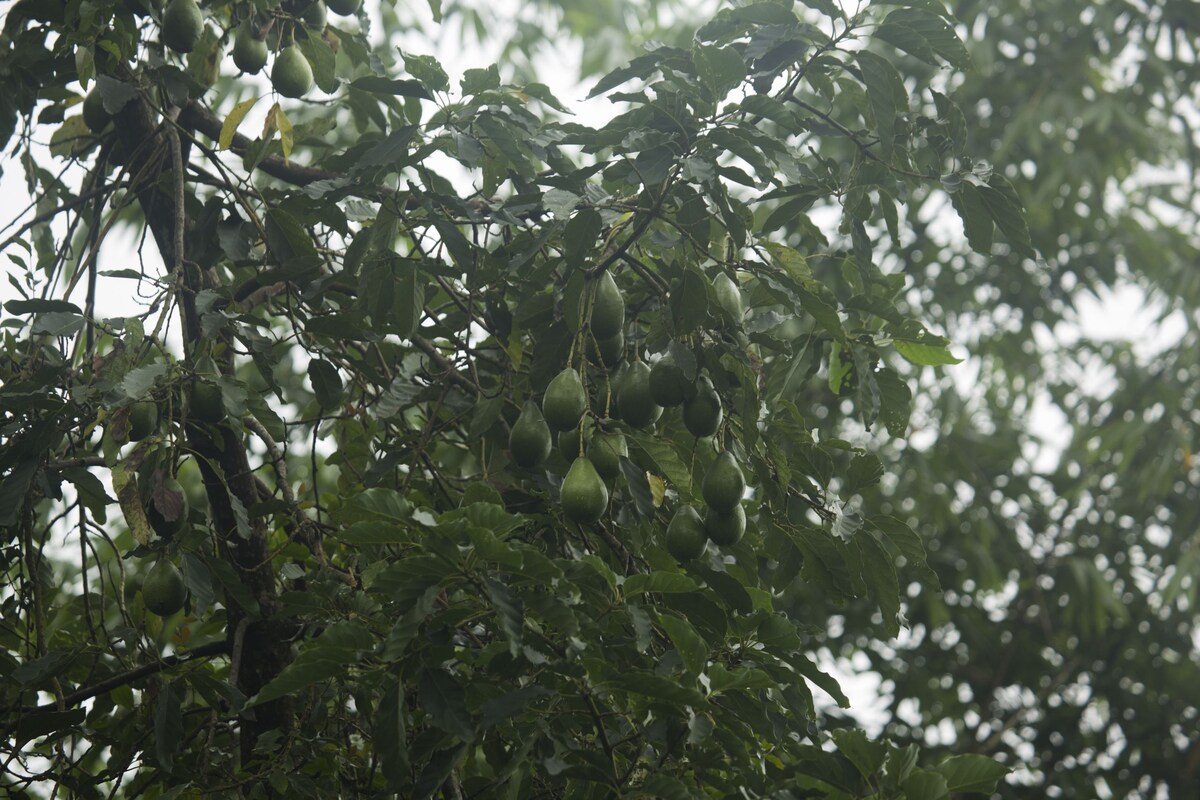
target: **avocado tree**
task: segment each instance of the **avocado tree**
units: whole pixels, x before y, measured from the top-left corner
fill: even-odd
[[[878,740],[826,706],[850,704],[814,649],[849,621],[859,635],[887,641],[901,633],[910,599],[940,592],[922,537],[878,491],[893,483],[879,456],[908,436],[917,374],[958,360],[906,297],[914,282],[888,263],[913,237],[907,198],[937,195],[956,208],[973,248],[1035,255],[1012,184],[974,154],[950,88],[971,57],[939,2],[879,3],[852,13],[831,2],[755,3],[722,10],[683,40],[649,46],[589,89],[613,102],[608,120],[586,125],[541,82],[511,82],[503,64],[450,77],[434,57],[396,49],[388,38],[398,10],[355,3],[23,0],[4,19],[0,134],[37,204],[0,242],[11,265],[0,364],[0,538],[7,580],[0,651],[6,791],[35,797],[49,784],[82,796],[717,797],[938,798],[993,790],[1009,768],[967,748],[930,757],[916,741]],[[125,230],[141,232],[141,251],[102,271],[100,262]],[[134,314],[106,313],[112,291],[143,301]]]

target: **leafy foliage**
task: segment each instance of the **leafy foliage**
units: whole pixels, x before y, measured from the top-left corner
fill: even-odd
[[[987,126],[946,84],[982,61],[938,2],[877,4],[851,17],[832,2],[726,7],[688,36],[666,37],[594,82],[590,96],[614,101],[610,118],[588,124],[537,80],[514,80],[498,67],[467,70],[456,83],[436,58],[379,43],[371,10],[321,20],[298,2],[203,3],[204,31],[185,58],[160,44],[158,8],[132,0],[56,6],[24,0],[5,19],[0,135],[20,157],[39,215],[3,243],[13,269],[0,361],[0,541],[7,571],[2,686],[13,793],[50,780],[86,796],[241,792],[252,796],[863,797],[922,799],[994,790],[1009,769],[969,746],[922,749],[925,720],[877,742],[824,706],[850,704],[817,652],[840,637],[864,652],[954,608],[966,559],[973,585],[996,590],[1006,573],[951,525],[958,509],[932,503],[947,475],[991,477],[966,462],[901,461],[914,408],[948,419],[953,392],[928,369],[960,361],[944,335],[971,301],[930,266],[925,205],[953,208],[982,275],[1058,248],[1047,228],[1025,221],[1029,187],[981,137]],[[681,564],[667,551],[665,531],[677,508],[704,504],[706,475],[725,451],[746,475],[746,535]],[[508,442],[522,408],[570,366],[586,391],[583,428],[561,432],[547,458],[514,464]],[[669,353],[689,386],[708,380],[723,411],[713,438],[691,435],[679,408],[627,403],[622,374]],[[616,432],[626,439],[599,523],[574,524],[559,505],[570,445]],[[305,59],[316,87],[305,101],[267,96],[223,57],[244,25],[257,30],[273,55]],[[1099,642],[1129,614],[1092,559],[1062,562],[1062,581],[1096,599],[1061,635]],[[189,603],[180,615],[147,615],[137,585],[159,556],[180,563]],[[943,648],[912,669],[878,659],[907,696],[957,702],[927,686],[965,668]],[[144,224],[146,264],[98,274],[112,231]],[[138,286],[144,312],[106,317],[103,287]],[[158,432],[129,443],[131,408],[150,399],[161,408]],[[596,335],[592,319],[611,316],[610,277],[625,307],[620,338]],[[93,134],[78,113],[93,86],[114,124]],[[982,510],[968,517],[977,536],[998,524]],[[1038,492],[1037,482],[1017,475],[1001,489]],[[77,188],[51,170],[59,161],[75,166]]]

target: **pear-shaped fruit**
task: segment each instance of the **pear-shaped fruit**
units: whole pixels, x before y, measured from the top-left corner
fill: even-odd
[[[307,27],[315,31],[323,31],[327,23],[327,11],[325,2],[322,0],[316,0],[311,3],[302,11],[300,15]]]
[[[609,271],[605,271],[597,281],[590,320],[591,329],[596,338],[601,339],[612,337],[623,330],[625,315],[625,304],[619,288]]]
[[[593,421],[589,418],[584,418],[578,428],[562,431],[557,434],[557,440],[559,451],[569,463],[582,454],[580,430],[582,427],[582,443],[586,447],[593,435]]]
[[[695,508],[691,506],[683,506],[676,511],[668,525],[666,533],[666,549],[678,562],[687,562],[699,557],[705,550],[707,539],[704,524]]]
[[[277,92],[286,97],[295,98],[303,97],[313,86],[313,73],[309,63],[297,45],[290,45],[277,54],[271,73],[271,82]]]
[[[594,362],[598,361],[608,368],[616,366],[623,359],[625,347],[625,338],[623,332],[618,331],[616,335],[602,339],[588,338],[588,356]]]
[[[727,317],[736,325],[740,325],[744,314],[744,307],[741,293],[737,285],[729,276],[722,272],[717,277],[712,283],[718,304],[723,313]]]
[[[607,384],[599,395],[599,401],[606,416],[615,419],[621,419],[619,404],[619,392],[629,368],[629,362],[622,361],[607,377]]]
[[[549,455],[552,445],[552,437],[551,432],[537,404],[527,400],[518,419],[511,429],[509,446],[514,462],[525,468],[534,468],[543,462]]]
[[[179,53],[190,53],[199,41],[203,30],[203,16],[195,0],[171,0],[162,14],[162,41],[169,48]]]
[[[258,74],[266,64],[268,57],[268,49],[266,41],[257,37],[251,23],[247,21],[240,26],[236,35],[232,52],[234,62],[237,67],[247,74]]]
[[[168,560],[160,560],[151,568],[143,583],[142,590],[144,606],[150,611],[160,616],[168,616],[182,609],[187,598],[187,591],[182,574],[174,564]]]
[[[731,452],[723,451],[709,468],[703,481],[702,492],[706,503],[713,509],[725,514],[733,514],[733,509],[739,505],[745,490],[745,482],[742,470]]]
[[[650,388],[652,396],[655,402],[664,407],[670,407],[679,405],[685,401],[689,383],[682,369],[671,354],[667,351],[653,366],[650,373]]]
[[[575,459],[564,479],[561,489],[561,502],[564,513],[569,519],[581,524],[593,523],[599,520],[607,507],[609,499],[608,490],[592,463],[586,458],[580,457]]]
[[[129,441],[140,441],[158,430],[159,416],[157,404],[151,401],[141,401],[131,405],[129,413]]]
[[[704,523],[707,535],[714,543],[720,546],[733,546],[740,540],[746,529],[746,516],[741,504],[734,507],[732,513],[721,513],[710,507],[706,513]]]
[[[623,376],[618,389],[618,398],[621,418],[634,428],[644,428],[654,423],[662,413],[662,407],[655,402],[649,387],[650,368],[643,362],[639,361],[629,365]]]
[[[111,116],[104,106],[102,96],[98,88],[94,87],[87,95],[82,105],[82,113],[83,119],[88,129],[95,133],[101,132],[111,120]]]
[[[614,480],[620,473],[620,457],[628,455],[628,447],[624,436],[619,433],[598,433],[592,437],[587,450],[587,457],[593,464],[601,478],[606,481]]]
[[[159,504],[155,502],[153,496],[149,497],[144,504],[147,520],[158,536],[164,539],[169,539],[186,528],[189,522],[190,503],[182,485],[174,477],[167,477],[162,479],[157,491],[164,510],[160,511]]]
[[[202,422],[217,423],[225,419],[226,415],[221,387],[209,381],[197,379],[191,386],[188,409],[191,417]]]
[[[554,430],[562,431],[574,429],[578,427],[586,408],[587,400],[579,373],[574,368],[568,367],[560,372],[548,385],[543,398],[542,409],[546,422]]]
[[[342,16],[349,16],[357,13],[362,6],[362,0],[327,0],[326,4],[329,11]]]
[[[682,416],[685,426],[690,433],[697,438],[710,436],[716,433],[721,423],[723,416],[721,400],[708,376],[702,375],[697,380],[695,386],[695,394],[683,403]]]

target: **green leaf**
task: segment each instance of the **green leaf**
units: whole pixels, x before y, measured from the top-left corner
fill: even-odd
[[[906,8],[891,12],[875,32],[874,37],[888,42],[898,48],[930,64],[938,65],[936,54],[956,68],[967,68],[971,66],[971,60],[965,46],[945,19],[922,9]]]
[[[890,164],[893,160],[893,155],[897,115],[908,111],[908,98],[901,75],[890,62],[874,53],[864,50],[857,53],[857,62],[863,77],[879,134],[881,154],[884,161]]]
[[[308,365],[308,375],[318,402],[323,410],[327,411],[341,406],[343,398],[343,387],[341,378],[336,367],[331,363],[322,359],[312,359]]]
[[[699,707],[705,705],[705,698],[698,690],[683,686],[676,680],[645,670],[628,670],[620,674],[609,682],[610,686],[635,694],[641,695],[672,704]]]
[[[239,103],[230,111],[222,125],[218,141],[220,150],[228,150],[231,146],[238,127],[252,107],[257,103],[260,97],[253,97]]]
[[[660,572],[647,572],[633,575],[625,579],[623,587],[626,598],[631,598],[641,594],[654,592],[661,593],[683,593],[695,591],[700,587],[694,580],[680,573]]]
[[[680,617],[670,614],[659,614],[659,624],[667,634],[672,643],[678,651],[688,673],[694,676],[703,672],[708,656],[708,647],[692,625]]]
[[[962,359],[953,355],[945,345],[933,345],[910,340],[895,339],[893,344],[898,353],[907,360],[915,364],[925,366],[936,366],[961,363]]]
[[[935,591],[940,591],[939,581],[936,574],[927,564],[925,547],[919,535],[904,522],[894,517],[883,515],[870,517],[867,521],[870,526],[884,535],[892,545],[896,547],[905,558],[909,566],[917,570],[920,580],[929,588]]]
[[[380,701],[376,714],[373,729],[374,748],[379,755],[383,774],[390,788],[397,789],[408,781],[411,768],[407,735],[407,713],[406,698],[402,681],[398,678],[392,678]]]
[[[316,640],[312,642],[287,666],[248,701],[247,706],[256,706],[299,691],[315,683],[345,675],[349,664],[357,662],[363,652],[373,647],[375,642],[374,635],[359,622],[339,621],[329,626]]]
[[[422,673],[418,688],[418,696],[422,709],[428,713],[433,723],[447,732],[453,734],[466,741],[471,741],[475,735],[470,716],[466,710],[465,695],[462,687],[457,680],[442,669],[427,669]]]
[[[834,731],[832,735],[838,747],[839,753],[851,761],[862,777],[869,778],[874,775],[882,767],[886,751],[883,744],[869,741],[864,731],[857,729],[840,729]]]
[[[854,537],[851,546],[860,554],[863,571],[863,578],[879,606],[883,622],[884,631],[890,638],[898,635],[901,621],[899,589],[899,584],[893,557],[873,535],[860,535]]]
[[[444,92],[449,89],[449,79],[443,68],[436,58],[431,56],[410,54],[401,52],[407,71],[418,81],[430,90]]]
[[[921,769],[916,769],[902,783],[907,800],[941,800],[949,796],[949,791],[945,777],[937,772]]]
[[[663,800],[691,800],[695,796],[681,780],[662,772],[657,772],[646,778],[635,797],[659,798]]]
[[[698,45],[693,48],[693,57],[699,76],[711,92],[714,99],[718,101],[722,99],[746,78],[746,65],[741,55],[735,49]]]
[[[999,175],[992,175],[988,186],[979,186],[980,198],[990,213],[996,225],[1005,235],[1015,250],[1026,257],[1035,258],[1036,252],[1032,246],[1029,232],[1020,200],[1010,183]]]
[[[968,183],[960,183],[958,190],[951,195],[952,205],[964,224],[964,232],[972,249],[983,254],[990,254],[992,246],[995,226],[990,212],[978,188]]]
[[[385,94],[418,98],[423,99],[432,99],[432,96],[418,80],[394,79],[371,75],[355,79],[349,84],[352,88],[376,94]]]
[[[976,754],[966,754],[951,757],[936,767],[937,772],[945,777],[949,792],[968,792],[985,794],[995,791],[997,782],[1012,770],[1008,767],[1004,766],[985,756]]]
[[[168,772],[172,771],[175,756],[178,752],[184,736],[184,724],[182,712],[182,694],[174,681],[163,683],[160,687],[154,713],[154,729],[153,744],[155,757],[159,765]]]

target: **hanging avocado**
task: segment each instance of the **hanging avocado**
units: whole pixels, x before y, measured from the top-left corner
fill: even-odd
[[[586,458],[580,457],[575,459],[566,476],[561,487],[561,504],[565,515],[570,519],[580,524],[589,524],[598,521],[606,510],[609,500],[608,490],[592,463]]]
[[[143,504],[147,520],[157,535],[164,539],[170,539],[185,529],[189,525],[190,504],[183,487],[174,477],[164,477],[157,490],[159,498],[169,506],[168,513],[176,512],[172,519],[167,518],[154,501],[153,497],[148,497]]]
[[[534,468],[543,462],[548,456],[552,447],[552,437],[551,432],[536,403],[530,400],[525,403],[522,412],[511,429],[509,447],[514,462],[525,468]]]
[[[737,326],[741,325],[744,314],[744,307],[741,293],[737,285],[729,276],[721,272],[713,282],[713,286],[718,304],[723,314]]]
[[[232,52],[234,62],[237,67],[247,74],[258,74],[266,64],[268,59],[268,48],[266,42],[256,36],[251,23],[247,21],[240,26],[236,35]]]
[[[104,106],[102,96],[98,87],[94,87],[86,96],[82,104],[82,115],[86,126],[94,133],[99,133],[106,127],[112,118]]]
[[[322,0],[315,0],[302,11],[300,15],[306,26],[314,31],[320,32],[325,29],[327,22],[327,11],[325,2]]]
[[[547,423],[553,430],[564,431],[577,428],[586,409],[587,399],[578,370],[568,367],[560,372],[548,385],[543,398],[542,411]]]
[[[707,504],[712,508],[724,514],[732,514],[734,508],[739,505],[745,490],[745,480],[740,467],[731,452],[727,450],[722,452],[709,468],[703,482],[702,493]]]
[[[587,450],[587,457],[593,464],[597,472],[604,481],[613,481],[620,473],[620,457],[628,457],[628,447],[624,436],[619,433],[599,433],[593,436]]]
[[[327,0],[326,4],[329,11],[342,16],[349,16],[357,13],[362,6],[362,0]]]
[[[650,368],[643,362],[638,361],[629,365],[623,376],[618,389],[618,399],[621,417],[626,423],[635,428],[646,428],[658,419],[663,409],[654,400],[649,386]]]
[[[730,514],[722,513],[710,507],[706,512],[704,522],[705,531],[710,539],[719,546],[733,546],[740,540],[746,530],[746,518],[744,510],[739,503]]]
[[[625,342],[624,334],[619,331],[615,336],[599,339],[589,337],[588,344],[588,356],[594,362],[599,362],[610,368],[614,367],[621,362],[624,356]]]
[[[679,563],[687,562],[699,557],[704,551],[708,540],[702,520],[694,507],[685,505],[678,509],[668,525],[666,533],[666,549]]]
[[[557,440],[559,451],[569,463],[581,454],[580,444],[581,440],[579,427],[557,433]],[[593,436],[593,425],[590,418],[586,418],[580,423],[583,430],[582,440],[585,447]]]
[[[309,63],[297,45],[290,45],[277,54],[271,73],[271,82],[276,91],[283,96],[291,98],[301,98],[313,88],[313,73]]]
[[[163,12],[161,33],[163,43],[170,49],[182,54],[190,53],[199,42],[203,29],[203,16],[195,0],[172,0]]]
[[[129,413],[129,441],[140,441],[157,431],[159,424],[159,416],[157,404],[151,401],[142,401],[132,404]]]
[[[687,379],[671,352],[666,352],[653,366],[650,373],[650,390],[655,403],[665,407],[671,407],[679,405],[685,401],[689,388]]]
[[[164,617],[175,613],[183,608],[186,601],[188,592],[181,572],[171,561],[163,559],[157,562],[148,573],[142,585],[143,602],[147,610]]]
[[[591,314],[590,323],[592,332],[597,339],[603,339],[615,336],[623,330],[625,315],[624,299],[611,274],[606,270],[597,281]]]
[[[721,423],[723,416],[721,401],[710,379],[702,374],[697,380],[695,386],[695,394],[683,404],[682,415],[685,426],[692,435],[698,438],[710,436],[716,433]]]

